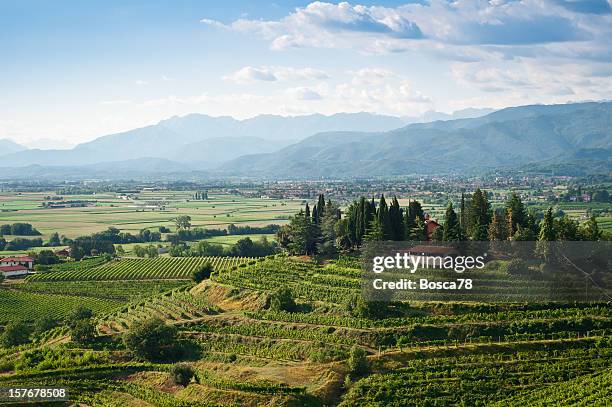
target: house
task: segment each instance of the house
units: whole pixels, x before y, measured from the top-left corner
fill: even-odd
[[[436,229],[440,226],[441,226],[435,219],[431,219],[429,215],[427,213],[425,216],[425,223],[427,236],[428,240],[431,240],[431,238]]]
[[[71,253],[70,248],[66,248],[58,250],[57,250],[53,253],[59,257],[66,258],[64,257],[69,257]]]
[[[10,266],[0,266],[0,272],[5,278],[26,275],[30,272],[30,270],[24,266],[20,265],[12,265]]]
[[[34,258],[27,256],[17,256],[13,257],[6,257],[0,259],[0,267],[13,266],[22,266],[29,270],[33,270]]]

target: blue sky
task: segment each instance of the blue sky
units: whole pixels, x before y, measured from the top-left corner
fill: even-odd
[[[364,111],[403,116],[417,116],[429,110],[450,112],[469,107],[500,107],[525,104],[610,99],[612,94],[612,8],[609,0],[580,0],[404,1],[360,1],[349,3],[286,1],[279,2],[247,1],[55,1],[1,0],[0,5],[0,136],[33,146],[67,146],[107,134],[154,123],[171,116],[194,112],[243,118],[265,113],[288,115]]]

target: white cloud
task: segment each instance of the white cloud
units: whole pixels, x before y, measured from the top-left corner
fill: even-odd
[[[137,86],[145,86],[149,84],[149,82],[144,80],[139,79],[134,82]]]
[[[323,71],[309,67],[301,68],[270,66],[256,67],[246,66],[230,74],[222,77],[224,80],[233,82],[239,84],[246,84],[261,81],[296,81],[303,80],[324,79],[329,78],[329,75]]]

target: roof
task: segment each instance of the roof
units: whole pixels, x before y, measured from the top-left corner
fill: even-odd
[[[21,271],[27,271],[29,270],[25,267],[21,265],[16,265],[14,266],[0,266],[0,272],[4,272]]]
[[[16,257],[8,257],[0,259],[0,262],[15,262],[13,261],[22,262],[34,262],[34,259],[28,256],[20,256]]]

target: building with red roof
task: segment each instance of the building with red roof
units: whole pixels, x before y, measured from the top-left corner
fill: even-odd
[[[30,271],[28,268],[22,265],[12,265],[8,266],[0,266],[0,271],[6,279],[6,277],[12,277],[16,276],[27,275]]]
[[[23,266],[29,270],[33,270],[33,265],[35,260],[29,256],[14,256],[10,257],[0,258],[0,267],[15,266]]]

